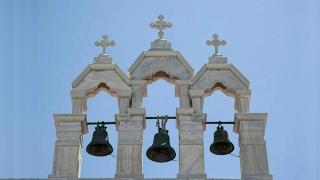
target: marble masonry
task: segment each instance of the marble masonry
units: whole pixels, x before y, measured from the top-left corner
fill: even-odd
[[[215,33],[212,40],[208,40],[207,44],[214,47],[214,53],[197,73],[179,51],[173,50],[169,41],[165,39],[164,30],[173,26],[165,20],[161,14],[156,21],[149,26],[158,30],[158,38],[151,43],[150,49],[142,52],[129,68],[129,74],[124,73],[112,60],[111,56],[107,54],[107,47],[116,45],[114,41],[109,40],[105,34],[102,40],[94,43],[102,48],[102,53],[93,59],[93,63],[87,66],[72,83],[71,97],[72,101],[72,112],[68,114],[53,114],[56,130],[56,139],[54,153],[53,167],[48,179],[76,179],[80,178],[82,155],[82,137],[89,132],[86,118],[87,100],[102,90],[112,96],[117,97],[119,112],[115,117],[118,139],[117,149],[114,150],[117,155],[117,165],[114,179],[125,180],[144,179],[142,168],[142,161],[144,154],[142,154],[142,144],[143,132],[146,127],[145,110],[142,106],[143,98],[147,96],[147,86],[161,78],[175,85],[175,96],[179,97],[180,105],[176,110],[176,122],[179,133],[179,166],[176,179],[206,180],[203,134],[205,129],[206,115],[203,111],[204,99],[209,96],[216,90],[221,90],[225,95],[233,97],[235,101],[234,107],[236,112],[234,116],[234,132],[238,134],[239,139],[241,176],[241,180],[273,180],[272,176],[269,171],[266,144],[264,139],[267,117],[268,113],[260,113],[250,112],[250,98],[251,92],[249,81],[235,66],[229,63],[227,58],[218,52],[220,46],[225,45],[226,41],[220,39]]]

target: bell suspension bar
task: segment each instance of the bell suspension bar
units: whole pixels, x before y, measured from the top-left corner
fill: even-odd
[[[236,124],[232,121],[207,121],[209,122],[205,122],[205,124],[221,124],[219,125],[224,124]],[[116,122],[111,122],[100,121],[96,122],[87,122],[87,125],[96,125],[100,124],[103,125],[112,124],[116,124]],[[165,117],[163,116],[147,116],[149,117],[145,117],[145,119],[157,119],[161,117]],[[176,119],[176,117],[174,116],[167,116],[167,119]]]
[[[116,124],[116,122],[107,122],[103,121],[99,121],[97,122],[87,122],[87,125],[99,125],[102,124],[100,125],[111,124]]]

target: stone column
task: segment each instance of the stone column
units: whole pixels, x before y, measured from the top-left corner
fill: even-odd
[[[120,179],[143,179],[142,168],[142,150],[143,134],[143,130],[145,126],[145,110],[140,108],[128,108],[128,114],[120,114],[116,115],[116,119],[118,134],[118,138],[117,161],[117,168],[115,178]]]
[[[251,90],[239,90],[235,93],[237,94],[236,101],[236,106],[235,106],[237,111],[240,113],[248,113],[250,110],[250,104]]]
[[[189,89],[191,82],[190,80],[177,80],[176,83],[175,95],[176,97],[180,97],[180,106],[181,108],[190,107],[191,105],[189,94]]]
[[[117,92],[118,100],[119,114],[127,114],[127,110],[129,107],[130,106],[131,90],[118,90]]]
[[[235,115],[235,121],[238,126],[236,130],[239,134],[240,157],[241,177],[242,180],[272,180],[272,175],[269,174],[268,160],[266,148],[266,143],[264,139],[265,130],[267,117],[267,113],[239,113]]]
[[[198,180],[202,180],[206,179],[206,175],[204,172],[205,168],[204,167],[204,151],[203,134],[204,126],[203,121],[204,123],[207,117],[203,114],[193,114],[194,110],[191,108],[177,108],[177,118],[179,130],[179,170],[178,179]]]
[[[192,107],[194,108],[194,112],[198,114],[201,114],[203,111],[204,94],[203,90],[190,90],[189,93],[190,93],[190,97],[192,100]]]
[[[141,108],[142,100],[145,95],[146,97],[146,89],[147,81],[145,80],[132,80],[131,79],[130,84],[132,88],[132,107],[135,108]]]
[[[53,165],[52,173],[48,178],[79,178],[80,176],[81,163],[82,157],[81,153],[82,145],[82,135],[87,133],[86,116],[84,115],[62,114],[54,114],[54,118],[56,129],[56,133],[57,139],[55,145]]]
[[[85,113],[87,106],[85,98],[84,100],[85,95],[85,91],[84,89],[80,89],[74,88],[71,92],[72,108],[72,114],[83,114],[84,111]]]

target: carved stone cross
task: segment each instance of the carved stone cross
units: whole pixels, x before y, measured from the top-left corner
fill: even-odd
[[[106,54],[106,48],[109,46],[114,46],[115,44],[116,43],[112,40],[110,41],[109,42],[108,37],[107,35],[103,35],[102,38],[104,39],[100,41],[96,41],[95,44],[97,46],[101,46],[102,48],[102,54]]]
[[[218,51],[218,47],[222,45],[225,45],[226,43],[226,41],[224,40],[220,40],[218,34],[213,34],[213,40],[210,41],[209,39],[206,43],[209,47],[210,45],[214,46],[215,50],[215,54],[214,52],[213,56],[219,56]]]
[[[172,26],[173,25],[169,22],[163,21],[164,17],[163,15],[159,15],[158,17],[158,21],[150,23],[150,27],[153,28],[157,29],[159,30],[158,35],[160,40],[164,38],[164,34],[163,30],[167,28],[171,28]]]

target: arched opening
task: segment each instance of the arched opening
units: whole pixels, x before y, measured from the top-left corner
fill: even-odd
[[[82,158],[82,166],[81,177],[84,178],[90,177],[101,178],[111,177],[113,178],[116,172],[116,161],[117,145],[118,137],[115,125],[107,125],[107,130],[110,144],[113,146],[113,152],[110,156],[99,157],[93,156],[87,153],[86,150],[87,145],[91,142],[93,133],[95,129],[96,125],[91,125],[87,128],[89,129],[89,133],[83,136]],[[115,121],[115,114],[119,112],[117,98],[111,96],[106,92],[109,88],[104,84],[102,84],[98,87],[99,91],[94,93],[95,96],[88,99],[87,102],[87,122],[106,121]]]
[[[233,125],[223,125],[224,129],[228,132],[229,139],[233,144],[235,149],[231,154],[221,156],[210,153],[210,146],[213,142],[213,137],[217,127],[217,125],[206,125],[206,129],[204,133],[204,142],[205,166],[205,170],[208,178],[220,177],[234,179],[232,178],[238,179],[241,177],[240,168],[240,162],[239,156],[238,134],[233,132]],[[213,88],[214,93],[209,96],[205,97],[204,102],[204,113],[207,113],[207,121],[234,121],[234,113],[236,112],[234,108],[234,98],[226,96],[225,91],[225,87],[221,84],[217,84],[217,88]]]
[[[167,123],[167,130],[169,130],[170,142],[176,153],[176,158],[172,161],[165,163],[160,163],[154,162],[150,160],[146,157],[146,152],[148,148],[152,145],[155,133],[157,133],[156,120],[146,120],[146,129],[144,130],[143,141],[143,173],[145,178],[175,178],[178,172],[179,162],[177,161],[179,156],[179,152],[178,131],[176,127],[176,120],[170,119]],[[163,115],[176,116],[176,108],[179,107],[179,98],[173,98],[174,96],[175,89],[174,85],[170,84],[166,81],[161,79],[147,86],[148,90],[147,89],[148,95],[143,100],[142,107],[146,109],[146,116],[152,116]]]

